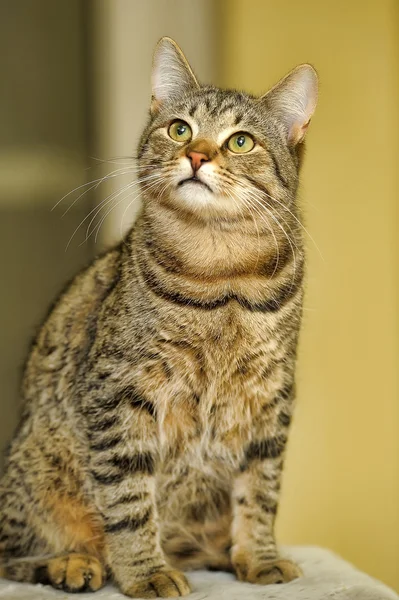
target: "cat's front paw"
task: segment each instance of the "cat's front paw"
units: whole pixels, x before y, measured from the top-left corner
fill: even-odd
[[[190,587],[185,576],[179,570],[163,569],[153,574],[148,578],[132,585],[127,590],[123,590],[126,595],[133,598],[140,598],[144,599],[157,597],[164,598],[179,597],[188,595],[191,591]]]
[[[249,552],[242,550],[234,553],[233,558],[233,564],[238,580],[263,585],[287,583],[301,576],[302,572],[296,564],[287,559],[283,559],[278,557],[274,559],[255,563]]]

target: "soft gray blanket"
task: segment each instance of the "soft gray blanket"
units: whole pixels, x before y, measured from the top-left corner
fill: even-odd
[[[189,573],[188,576],[194,590],[188,600],[337,600],[398,600],[399,596],[393,590],[358,570],[331,552],[323,549],[312,547],[293,547],[284,549],[283,554],[294,559],[303,569],[304,577],[284,585],[259,586],[237,582],[233,576],[228,574],[201,571]],[[66,594],[46,586],[15,583],[0,579],[0,598],[10,600],[84,600],[127,600],[114,587],[108,586],[93,594]]]

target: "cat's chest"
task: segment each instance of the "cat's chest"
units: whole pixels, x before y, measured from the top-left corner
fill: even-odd
[[[164,342],[162,356],[169,366],[169,381],[163,382],[159,418],[159,430],[162,450],[165,457],[184,454],[222,460],[236,466],[240,459],[243,448],[251,439],[254,422],[262,406],[271,397],[273,386],[264,377],[268,364],[276,359],[278,344],[271,325],[259,316],[246,319],[235,308],[229,313],[222,313],[217,320],[213,315],[204,324],[200,335],[192,334],[190,338],[176,336]]]
[[[158,331],[158,336],[155,342],[163,352],[167,351],[167,343],[190,347],[202,355],[207,362],[207,369],[217,375],[219,367],[225,362],[240,361],[248,348],[252,348],[273,342],[278,336],[281,330],[285,325],[284,321],[278,313],[257,311],[244,308],[236,301],[231,300],[224,307],[213,310],[192,309],[186,314],[182,313],[168,314],[167,319],[163,319]]]

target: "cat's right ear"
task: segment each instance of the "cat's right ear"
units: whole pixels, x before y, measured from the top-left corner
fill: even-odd
[[[318,87],[318,78],[315,70],[310,64],[302,64],[294,69],[261,98],[261,101],[266,104],[268,110],[275,114],[285,128],[288,141],[290,145],[294,146],[303,141],[309,124],[317,103]]]
[[[183,53],[177,44],[170,37],[163,37],[158,43],[155,49],[153,60],[152,75],[152,92],[151,113],[155,113],[163,102],[172,100],[179,97],[189,88],[198,88],[199,85]]]

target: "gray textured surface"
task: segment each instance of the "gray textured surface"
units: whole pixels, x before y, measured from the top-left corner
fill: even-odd
[[[193,572],[188,575],[193,587],[193,593],[188,598],[192,600],[250,600],[344,600],[397,600],[399,597],[395,592],[376,580],[357,570],[351,565],[327,550],[311,547],[285,548],[282,553],[286,556],[291,557],[300,564],[304,572],[304,577],[285,585],[261,586],[240,583],[227,573]],[[122,600],[127,597],[120,594],[115,588],[108,586],[94,594],[66,594],[47,587],[13,583],[0,579],[0,598],[10,600],[60,600],[73,599]]]

